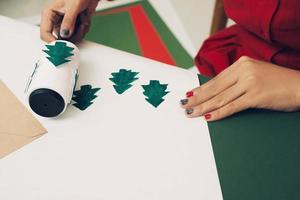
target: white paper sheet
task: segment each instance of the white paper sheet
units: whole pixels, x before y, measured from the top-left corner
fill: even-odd
[[[179,98],[184,98],[185,92],[198,85],[197,75],[190,72],[93,43],[84,42],[80,47],[81,65],[79,69],[80,76],[77,87],[84,84],[90,84],[101,89],[92,106],[83,112],[72,106],[58,119],[50,119],[38,118],[48,130],[49,134],[0,161],[0,199],[11,200],[27,199],[34,200],[121,200],[197,200],[201,199],[210,200],[219,200],[223,198],[220,187],[207,125],[203,118],[189,119],[184,116],[183,111],[179,106]],[[8,19],[0,17],[0,77],[24,103],[25,101],[24,88],[29,75],[40,52],[42,44],[39,38],[38,28]],[[139,80],[133,82],[134,86],[120,96],[114,91],[112,82],[108,80],[111,73],[122,68],[139,72]],[[165,96],[165,101],[156,109],[146,101],[141,85],[148,84],[150,80],[158,80],[162,83],[169,84],[168,90],[171,92]]]

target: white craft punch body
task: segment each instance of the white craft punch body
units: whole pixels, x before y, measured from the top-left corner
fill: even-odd
[[[27,91],[29,104],[32,110],[39,115],[45,117],[55,117],[61,114],[66,110],[67,106],[72,100],[73,91],[75,86],[78,75],[77,73],[80,61],[79,56],[79,51],[77,47],[72,43],[67,41],[61,40],[57,40],[49,44],[45,45],[39,60],[36,64],[34,71],[31,76],[28,82]],[[55,53],[54,57],[58,55],[62,55],[65,54],[70,56],[64,57],[65,60],[59,59],[63,62],[60,62],[50,57]],[[51,52],[49,48],[58,48],[55,52]]]

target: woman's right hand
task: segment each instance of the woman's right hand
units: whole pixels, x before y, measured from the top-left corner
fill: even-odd
[[[50,5],[45,8],[42,14],[42,18],[40,28],[40,35],[41,39],[48,43],[60,38],[74,42],[80,41],[88,31],[89,29],[91,17],[93,14],[98,4],[99,0],[54,0]]]

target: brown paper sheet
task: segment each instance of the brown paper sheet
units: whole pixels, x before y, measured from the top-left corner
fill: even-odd
[[[27,109],[8,88],[0,79],[0,159],[17,150],[20,148],[45,134],[47,131],[41,124]]]

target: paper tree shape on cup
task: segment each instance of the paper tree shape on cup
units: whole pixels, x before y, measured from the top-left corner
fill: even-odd
[[[114,73],[110,74],[112,75],[112,78],[108,78],[116,85],[113,85],[113,86],[115,90],[118,94],[122,94],[123,93],[131,87],[132,87],[132,84],[130,84],[139,78],[135,77],[140,73],[136,72],[131,71],[133,70],[120,69],[119,72]]]
[[[150,80],[150,81],[149,85],[142,85],[142,86],[144,90],[143,94],[147,97],[146,100],[147,101],[152,105],[157,108],[164,100],[163,97],[170,92],[165,90],[167,90],[167,88],[168,84],[159,84],[161,83],[157,80]]]
[[[48,50],[42,50],[48,55],[47,59],[57,67],[58,66],[65,63],[69,62],[70,60],[68,59],[69,57],[75,55],[71,52],[75,49],[71,47],[68,47],[66,43],[64,42],[58,41],[53,45],[45,45],[47,49]]]
[[[89,106],[93,104],[93,100],[98,97],[97,96],[96,93],[101,89],[99,88],[92,88],[92,86],[90,85],[85,85],[81,86],[80,90],[74,91],[72,100],[76,102],[72,105],[83,111],[84,110],[88,108]]]

